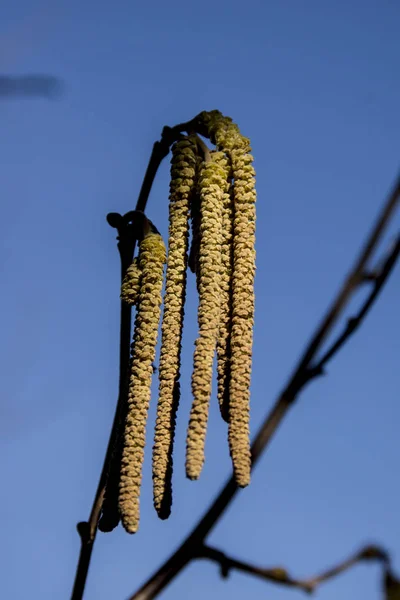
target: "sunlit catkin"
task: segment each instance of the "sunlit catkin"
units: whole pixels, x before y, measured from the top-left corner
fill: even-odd
[[[150,398],[150,391],[160,315],[161,295],[163,276],[163,270],[166,259],[166,253],[164,244],[160,235],[153,233],[149,233],[140,244],[139,263],[141,276],[134,330],[134,336],[131,351],[130,375],[123,443],[119,489],[119,509],[123,525],[127,532],[133,533],[137,531],[139,523],[139,499],[144,455],[146,422],[147,418]]]
[[[240,134],[239,127],[228,117],[224,117],[218,110],[200,114],[200,121],[219,150],[226,152],[232,163],[233,193],[233,259],[232,282],[232,320],[230,342],[229,421],[229,429],[228,438],[236,482],[239,486],[244,487],[250,482],[251,461],[249,431],[249,412],[254,314],[255,237],[255,199],[256,201],[254,170],[252,164],[253,158],[249,153],[251,149],[249,140]]]
[[[116,429],[114,446],[110,460],[109,469],[102,508],[102,512],[98,527],[100,531],[105,532],[111,531],[118,525],[120,518],[118,506],[119,492],[120,466],[121,461],[123,424],[125,418],[121,415]],[[139,257],[135,257],[127,269],[121,287],[121,292],[120,296],[123,301],[130,305],[135,305],[138,300],[141,274],[139,263]]]
[[[135,257],[132,262],[130,266],[127,268],[126,273],[121,286],[121,299],[128,304],[132,305],[136,304],[138,298],[139,292],[140,280],[141,272],[139,264],[139,257]]]
[[[231,364],[229,394],[229,430],[228,437],[236,481],[239,486],[244,487],[250,482],[251,460],[249,432],[249,414],[254,316],[255,239],[255,203],[256,197],[254,171],[252,164],[253,157],[238,150],[232,152],[233,173],[235,179],[234,190],[233,254],[232,301],[231,356]]]
[[[172,456],[176,415],[179,402],[180,388],[179,382],[180,374],[181,346],[185,296],[186,296],[186,272],[188,256],[189,215],[190,201],[194,191],[196,168],[196,141],[194,137],[188,137],[176,143],[172,151],[169,212],[169,235],[163,320],[162,325],[162,337],[159,370],[159,394],[153,452],[153,492],[155,509],[161,518],[167,518],[170,514],[172,498],[171,484],[172,470]]]
[[[222,208],[224,191],[227,185],[226,174],[226,158],[222,152],[212,152],[208,161],[204,163],[199,176],[200,200],[201,205],[200,214],[200,243],[198,264],[199,274],[199,298],[198,317],[199,333],[195,344],[194,363],[192,378],[192,388],[193,400],[187,435],[186,466],[186,474],[191,479],[198,479],[204,462],[204,449],[212,381],[213,361],[219,324],[220,308],[220,278],[221,256],[222,226]]]
[[[233,253],[233,185],[224,191],[223,197],[222,214],[221,270],[220,289],[220,317],[217,344],[217,376],[218,388],[217,393],[220,410],[222,416],[227,422],[229,419],[229,392],[230,370],[230,342],[232,311],[232,285]],[[230,174],[230,170],[227,170],[227,183]]]

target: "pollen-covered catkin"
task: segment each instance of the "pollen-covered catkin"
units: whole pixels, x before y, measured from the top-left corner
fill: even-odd
[[[153,488],[154,506],[160,518],[167,518],[170,514],[172,498],[171,482],[172,472],[172,459],[176,414],[179,402],[180,388],[179,382],[180,374],[181,346],[186,290],[186,274],[188,255],[189,217],[190,201],[194,191],[196,170],[196,139],[191,136],[176,143],[172,150],[169,214],[169,235],[163,320],[162,321],[162,336],[159,369],[159,393],[153,452]]]
[[[189,479],[198,479],[204,462],[204,449],[212,381],[213,361],[219,324],[220,308],[220,274],[222,230],[222,216],[223,194],[227,185],[226,174],[226,158],[223,152],[213,152],[210,156],[210,160],[204,163],[199,176],[199,181],[201,208],[200,223],[199,274],[199,298],[198,317],[199,333],[195,344],[194,363],[192,378],[192,389],[193,399],[187,435],[186,464],[186,473]]]
[[[253,332],[254,322],[254,287],[255,265],[255,203],[256,197],[254,171],[252,164],[253,157],[238,150],[232,152],[233,171],[235,180],[234,189],[233,257],[232,298],[231,362],[229,393],[229,423],[228,438],[235,476],[238,485],[244,487],[250,483],[251,460],[249,422]]]
[[[160,315],[161,297],[163,278],[163,270],[166,259],[166,250],[160,234],[149,233],[140,244],[139,265],[141,272],[141,277],[134,328],[134,336],[131,352],[129,386],[123,444],[119,490],[119,509],[123,526],[127,532],[133,533],[137,531],[139,523],[139,500],[145,444],[145,433],[150,397],[150,391]]]
[[[99,530],[103,532],[110,532],[118,525],[120,518],[118,506],[120,470],[122,447],[122,438],[124,417],[120,416],[119,422],[116,430],[113,450],[109,464],[109,468],[103,501],[101,517],[98,524]],[[122,283],[120,296],[123,301],[130,305],[134,305],[138,301],[141,272],[139,265],[139,257],[135,257],[127,269]]]
[[[221,261],[220,300],[220,317],[217,344],[217,377],[218,387],[217,394],[221,414],[225,421],[229,421],[229,392],[230,370],[230,341],[232,310],[232,285],[233,251],[233,186],[231,185],[224,192],[222,210],[222,228]],[[227,181],[231,173],[227,170]]]
[[[188,265],[190,269],[196,276],[196,284],[198,290],[198,277],[199,273],[198,264],[200,237],[200,193],[198,177],[196,177],[196,185],[191,198],[190,207],[191,235],[191,245],[188,260]],[[198,174],[200,170],[202,162],[201,158],[198,155],[196,163],[196,174]]]
[[[240,130],[229,117],[224,117],[218,110],[199,114],[201,125],[219,150],[226,152],[232,163],[233,193],[233,258],[232,281],[232,314],[230,342],[229,421],[228,438],[236,482],[239,486],[244,487],[250,482],[251,460],[249,432],[249,412],[254,316],[255,235],[255,203],[256,197],[254,171],[252,164],[253,158],[250,154],[250,141],[240,134]]]
[[[132,305],[136,304],[138,297],[139,293],[140,281],[141,272],[139,264],[139,257],[135,257],[132,262],[130,266],[127,268],[126,273],[121,286],[121,299],[128,304]]]

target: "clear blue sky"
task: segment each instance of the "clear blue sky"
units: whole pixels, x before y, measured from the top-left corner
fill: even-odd
[[[100,471],[116,401],[118,381],[119,265],[114,231],[105,222],[106,212],[133,209],[152,145],[164,127],[190,118],[202,110],[216,108],[233,117],[252,141],[257,167],[258,213],[255,352],[252,393],[252,431],[256,430],[346,273],[398,171],[400,151],[399,4],[396,0],[270,1],[137,2],[5,1],[0,6],[0,74],[50,73],[63,79],[66,93],[55,103],[40,99],[0,99],[1,247],[1,469],[3,484],[1,497],[0,596],[11,600],[29,597],[45,600],[69,598],[79,547],[75,523],[87,518]],[[211,536],[210,542],[238,557],[266,565],[284,565],[296,576],[310,575],[372,540],[388,547],[400,569],[399,456],[399,321],[400,271],[398,266],[365,325],[329,367],[329,375],[306,389],[256,469],[251,486],[241,492]],[[185,338],[183,390],[176,445],[173,514],[167,523],[158,520],[152,506],[150,453],[146,455],[140,532],[132,538],[121,529],[98,536],[85,599],[124,600],[178,544],[231,471],[224,428],[214,402],[207,441],[207,462],[199,483],[184,480],[184,440],[191,400],[189,390],[196,305],[191,281]],[[285,600],[302,595],[237,573],[222,581],[214,564],[194,562],[162,595],[166,600],[259,597]],[[361,566],[320,590],[319,600],[379,599],[378,568]],[[152,193],[147,212],[165,235],[167,228],[168,161],[164,162]],[[150,447],[155,411],[153,402],[148,426]]]

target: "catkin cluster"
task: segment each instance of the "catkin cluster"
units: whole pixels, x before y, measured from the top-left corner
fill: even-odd
[[[242,136],[237,125],[218,111],[202,112],[190,124],[195,132],[178,140],[172,147],[169,217],[168,257],[160,235],[153,230],[141,241],[138,255],[127,270],[121,289],[121,298],[136,309],[130,367],[127,389],[108,479],[99,528],[109,532],[121,519],[125,529],[132,534],[137,530],[139,521],[139,499],[145,443],[145,434],[160,314],[164,262],[167,262],[159,369],[159,388],[152,463],[154,506],[160,518],[167,518],[171,512],[172,494],[171,485],[173,448],[176,418],[180,397],[181,349],[188,265],[196,275],[196,283],[199,296],[198,313],[198,334],[195,344],[191,385],[193,398],[186,440],[186,474],[191,479],[198,479],[204,463],[206,430],[212,389],[213,369],[215,354],[217,359],[217,396],[222,416],[228,424],[228,440],[236,483],[243,488],[250,482],[251,459],[249,435],[249,410],[254,312],[255,240],[255,176],[249,140]],[[211,151],[197,134],[209,138],[216,148]],[[189,253],[190,226],[191,230],[191,248]]]
[[[207,264],[209,250],[203,236],[211,236],[213,240],[212,246],[218,271],[212,270],[216,290],[211,315],[218,314],[218,332],[216,340],[218,387],[218,398],[222,415],[228,422],[228,438],[236,482],[240,486],[246,486],[250,480],[251,459],[249,435],[249,411],[254,315],[255,233],[255,175],[249,140],[241,135],[238,126],[218,111],[200,113],[198,119],[200,131],[218,147],[215,156],[223,155],[226,161],[224,177],[212,194],[200,180],[201,198],[201,216],[199,258],[201,283],[201,265]],[[207,335],[203,335],[201,322],[204,288],[200,286],[199,319],[200,334],[196,344],[194,368],[192,382],[200,378],[204,386],[197,388],[191,384],[194,398],[187,440],[187,475],[191,478],[198,478],[204,459],[204,441],[208,404],[205,400],[209,396],[211,383],[208,370],[204,377],[205,367],[195,360],[198,347],[210,340],[207,357],[212,362],[211,337],[215,335],[213,318],[208,318]],[[218,208],[215,208],[211,219],[203,207],[204,197],[208,194],[219,197]],[[204,274],[208,282],[212,276],[206,268]],[[221,225],[217,234],[216,222]]]
[[[229,191],[228,172],[228,162],[223,152],[212,152],[208,161],[204,162],[199,175],[200,205],[199,249],[198,262],[198,283],[199,301],[198,316],[199,334],[195,344],[194,363],[192,378],[192,386],[193,402],[190,417],[187,438],[186,469],[187,476],[191,479],[198,479],[204,460],[204,448],[211,393],[214,355],[219,332],[221,297],[221,253],[224,197]]]

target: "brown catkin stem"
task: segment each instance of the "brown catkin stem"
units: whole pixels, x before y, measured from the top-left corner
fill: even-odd
[[[140,244],[139,265],[141,272],[141,280],[134,329],[134,337],[131,352],[131,360],[129,386],[123,443],[119,489],[119,509],[123,525],[127,532],[133,533],[137,531],[139,523],[139,500],[145,444],[145,433],[150,397],[150,391],[160,315],[161,297],[163,278],[163,269],[166,259],[166,253],[163,241],[159,234],[149,233]]]
[[[192,385],[193,400],[187,435],[186,466],[186,474],[191,479],[198,479],[204,462],[204,449],[212,382],[213,360],[218,332],[220,305],[220,274],[222,230],[222,207],[224,190],[227,184],[226,177],[226,156],[221,152],[215,152],[210,155],[210,160],[204,164],[200,174],[199,182],[201,207],[200,229],[199,270],[199,302],[198,315],[199,333],[195,346]]]
[[[172,149],[169,219],[169,239],[162,330],[162,337],[159,370],[159,394],[153,451],[153,486],[154,506],[160,518],[167,518],[170,514],[172,499],[171,481],[172,475],[172,459],[176,414],[179,402],[180,389],[179,385],[181,346],[186,290],[186,278],[189,226],[189,215],[190,201],[194,191],[196,170],[196,138],[191,136],[176,143]]]

